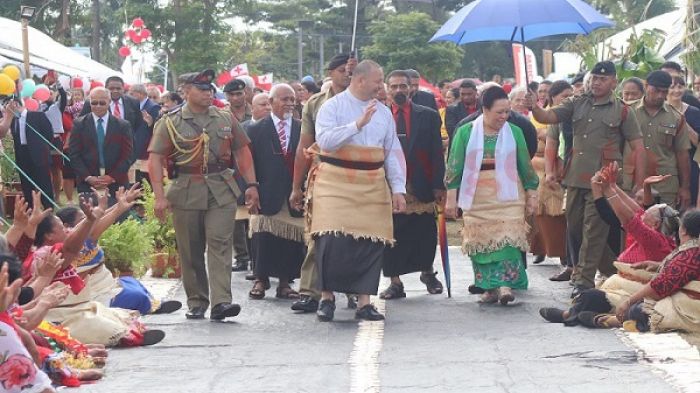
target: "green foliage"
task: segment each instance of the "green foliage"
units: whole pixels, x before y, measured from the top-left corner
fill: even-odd
[[[177,254],[175,231],[172,219],[172,215],[168,214],[166,218],[165,222],[161,223],[155,215],[154,206],[155,208],[155,196],[149,183],[144,179],[142,186],[144,197],[144,207],[146,214],[146,219],[144,225],[147,235],[153,242],[155,252],[159,252],[166,253],[170,256]]]
[[[461,58],[463,53],[461,48],[451,43],[427,43],[440,25],[432,20],[430,16],[423,13],[413,12],[408,14],[390,16],[384,21],[373,22],[370,26],[369,30],[375,37],[374,43],[366,48],[364,52],[366,58],[370,58],[382,64],[386,70],[413,68],[417,69],[426,79],[435,80],[454,76],[459,68]]]
[[[620,80],[626,78],[635,76],[643,79],[652,71],[658,69],[665,61],[663,57],[659,55],[660,46],[663,44],[664,36],[663,32],[659,30],[644,30],[641,35],[633,34],[628,41],[629,45],[624,53],[616,60],[617,75]]]
[[[4,157],[0,157],[0,173],[2,177],[2,181],[7,184],[20,181],[18,172],[9,160]],[[11,138],[2,138],[2,148],[5,154],[14,161],[16,162],[14,148],[14,144]]]
[[[130,218],[120,223],[112,225],[104,232],[100,238],[100,245],[104,251],[105,257],[105,264],[110,270],[119,272],[128,271],[133,271],[136,277],[142,276],[146,271],[149,265],[154,246],[153,240],[148,236],[144,236],[144,225],[135,220]]]

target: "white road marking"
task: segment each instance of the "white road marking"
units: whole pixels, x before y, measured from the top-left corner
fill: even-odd
[[[697,348],[689,343],[676,333],[665,333],[661,334],[647,333],[628,333],[621,331],[622,341],[640,351],[640,360],[646,362],[649,366],[663,374],[665,380],[680,392],[700,392],[700,354]]]
[[[358,325],[358,330],[354,341],[353,348],[348,361],[351,369],[350,388],[350,393],[379,393],[381,390],[381,383],[379,375],[379,358],[383,343],[385,321],[361,321]],[[376,307],[378,311],[386,316],[386,312],[385,301],[377,297],[372,297],[371,301]],[[389,279],[381,279],[380,288],[383,288],[389,284]]]

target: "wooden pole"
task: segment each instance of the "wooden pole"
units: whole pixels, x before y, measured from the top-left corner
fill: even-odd
[[[22,36],[23,54],[23,58],[25,77],[27,79],[31,78],[30,61],[29,53],[28,32],[28,26],[29,20],[25,18],[22,18],[21,21]]]

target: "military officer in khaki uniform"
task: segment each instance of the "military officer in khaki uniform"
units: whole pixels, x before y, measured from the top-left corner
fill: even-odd
[[[537,121],[546,124],[554,124],[566,121],[573,121],[573,144],[570,164],[565,174],[563,181],[567,188],[566,213],[567,225],[571,238],[581,244],[578,261],[573,274],[575,288],[572,296],[577,295],[581,290],[594,287],[594,280],[597,269],[608,276],[616,272],[612,263],[617,254],[607,246],[609,227],[597,213],[590,187],[590,178],[602,167],[615,160],[621,165],[623,144],[626,140],[630,144],[637,167],[643,168],[644,158],[644,149],[635,113],[612,93],[617,83],[615,68],[613,62],[606,61],[596,64],[591,71],[591,80],[590,91],[580,96],[571,97],[558,106],[547,110],[538,107],[535,93],[531,92],[527,94],[526,101]],[[556,184],[558,176],[550,168],[557,168],[549,163],[550,171],[546,173],[545,182],[551,185]],[[641,187],[644,177],[644,170],[635,173],[634,187]],[[555,131],[547,138],[559,140]]]
[[[670,175],[670,177],[654,186],[659,193],[661,202],[684,209],[690,205],[690,173],[689,152],[690,146],[689,131],[683,115],[669,104],[665,102],[672,79],[671,75],[664,71],[653,71],[647,77],[644,97],[632,106],[639,123],[646,154],[646,175]],[[623,168],[623,189],[631,190],[636,166],[631,161],[631,148],[627,145],[625,149],[625,158]]]
[[[208,70],[187,76],[183,87],[188,101],[180,108],[167,114],[155,125],[153,137],[149,149],[149,167],[155,198],[155,214],[163,220],[167,209],[172,209],[173,220],[189,310],[186,316],[190,319],[202,319],[209,305],[213,304],[210,315],[211,320],[219,320],[237,315],[240,311],[240,305],[232,304],[231,285],[232,241],[237,195],[244,191],[246,202],[252,213],[259,208],[258,194],[251,154],[248,146],[250,142],[245,133],[229,112],[212,107],[214,71]],[[167,157],[174,162],[174,178],[165,193],[163,185],[163,162]],[[208,273],[205,264],[205,249],[207,253]],[[235,172],[233,168],[239,168],[240,173]]]
[[[316,117],[322,105],[333,96],[342,92],[349,86],[352,68],[357,64],[357,60],[346,54],[338,54],[331,59],[326,69],[331,79],[331,85],[329,89],[312,95],[307,101],[302,110],[302,121],[300,141],[297,148],[294,164],[294,171],[292,192],[290,196],[290,205],[298,210],[303,209],[303,195],[302,186],[311,165],[305,157],[305,150],[315,142],[315,125]],[[307,254],[301,268],[300,283],[300,299],[294,302],[291,307],[293,311],[313,312],[317,310],[321,296],[318,286],[318,276],[316,268],[314,243],[311,239],[307,245]]]

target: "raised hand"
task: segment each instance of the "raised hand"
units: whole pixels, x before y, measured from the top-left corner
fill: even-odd
[[[13,224],[19,228],[23,228],[27,226],[29,219],[30,209],[29,211],[28,204],[24,198],[24,197],[20,196],[15,199],[14,214]]]
[[[37,258],[36,268],[36,272],[38,276],[49,278],[53,278],[60,269],[64,262],[64,260],[61,253],[57,251],[51,251],[51,252],[44,254],[43,257]]]
[[[657,184],[673,176],[668,174],[666,175],[660,175],[648,176],[648,177],[644,179],[644,186],[648,185]]]
[[[36,191],[32,191],[33,203],[33,209],[31,209],[31,214],[28,220],[28,225],[34,227],[38,226],[41,221],[52,213],[52,208],[44,209],[41,203],[41,194]]]
[[[4,312],[14,303],[15,303],[21,289],[21,286],[23,282],[20,278],[11,283],[8,282],[9,277],[8,270],[8,264],[4,262],[1,269],[0,267],[0,312]]]
[[[361,129],[370,122],[372,117],[377,109],[377,100],[373,99],[366,107],[362,116],[356,120],[356,125],[358,129]]]
[[[135,201],[143,195],[143,191],[141,188],[141,184],[139,183],[135,183],[127,190],[126,191],[126,200],[129,202]]]

